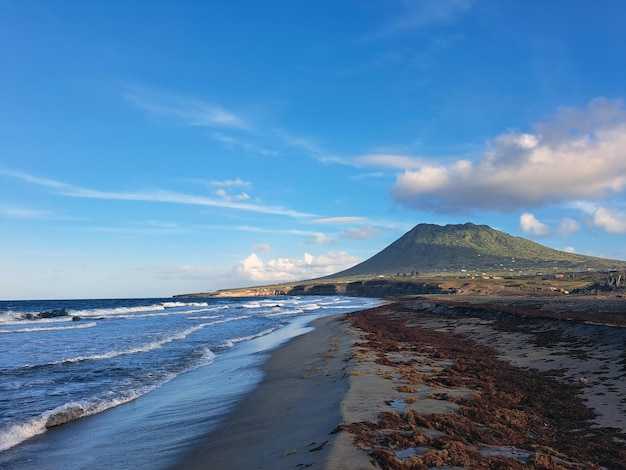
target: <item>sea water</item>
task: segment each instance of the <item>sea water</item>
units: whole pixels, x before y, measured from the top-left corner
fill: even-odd
[[[314,296],[250,298],[59,300],[51,301],[0,301],[0,469],[30,469],[165,468],[180,457],[200,437],[216,426],[241,396],[258,384],[262,378],[261,366],[270,351],[286,340],[310,330],[309,323],[320,316],[364,309],[378,305],[377,299]],[[42,312],[68,313],[48,318]]]

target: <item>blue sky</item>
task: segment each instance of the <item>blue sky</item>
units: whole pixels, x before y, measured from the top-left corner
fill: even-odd
[[[626,3],[621,0],[504,1],[494,0],[137,1],[64,1],[0,0],[0,299],[161,296],[316,277],[340,271],[374,255],[418,223],[478,223],[555,248],[626,261]]]

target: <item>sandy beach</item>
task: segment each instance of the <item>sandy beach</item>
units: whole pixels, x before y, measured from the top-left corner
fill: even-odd
[[[330,448],[338,425],[342,422],[341,403],[348,389],[346,358],[350,357],[353,339],[347,328],[347,321],[340,316],[329,316],[313,322],[314,331],[296,338],[274,352],[264,367],[266,376],[261,385],[241,401],[222,427],[207,436],[202,443],[173,468],[198,469],[256,469],[327,468]]]
[[[324,469],[543,468],[548,469],[593,468],[626,469],[626,300],[619,298],[538,298],[442,297],[390,303],[374,309],[316,320],[314,331],[296,338],[274,352],[265,367],[266,376],[260,386],[241,401],[220,429],[207,435],[175,468],[188,469]]]

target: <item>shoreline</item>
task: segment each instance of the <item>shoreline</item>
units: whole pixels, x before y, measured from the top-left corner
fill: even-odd
[[[345,359],[350,355],[352,340],[347,331],[343,313],[317,319],[310,324],[315,330],[294,338],[274,351],[262,369],[266,375],[259,385],[241,400],[232,412],[218,428],[199,439],[199,444],[190,450],[186,456],[174,465],[172,469],[195,469],[218,468],[222,470],[249,469],[314,468],[327,468],[329,453],[337,426],[342,421],[341,404],[350,384],[346,381]]]
[[[626,322],[626,300],[610,304],[584,303],[554,303],[554,299],[502,298],[449,299],[418,299],[389,303],[373,309],[321,318],[312,323],[316,330],[295,338],[273,351],[264,368],[266,375],[259,385],[237,404],[222,426],[210,433],[173,468],[268,469],[417,469],[445,465],[471,466],[497,462],[510,468],[573,468],[582,464],[586,468],[626,468],[618,462],[626,460],[626,376],[624,372],[626,327],[614,324],[616,318]],[[598,309],[606,315],[609,325],[598,324]],[[556,415],[541,403],[563,411]],[[557,436],[568,436],[575,445]]]

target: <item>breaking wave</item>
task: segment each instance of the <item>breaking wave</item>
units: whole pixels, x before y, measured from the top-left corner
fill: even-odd
[[[98,397],[81,401],[66,403],[51,410],[47,410],[36,417],[20,423],[12,423],[0,428],[0,452],[11,448],[28,439],[45,432],[50,428],[68,423],[83,417],[90,416],[129,402],[158,388],[169,382],[181,374],[213,362],[216,356],[209,348],[202,348],[194,353],[179,372],[169,373],[158,381],[133,389],[124,391],[111,398],[112,392],[106,393],[106,398]]]
[[[11,333],[25,333],[45,331],[69,330],[76,329],[82,329],[95,327],[98,324],[95,322],[90,322],[86,323],[82,323],[64,326],[58,326],[36,327],[27,328],[11,329],[0,329],[0,334]]]

